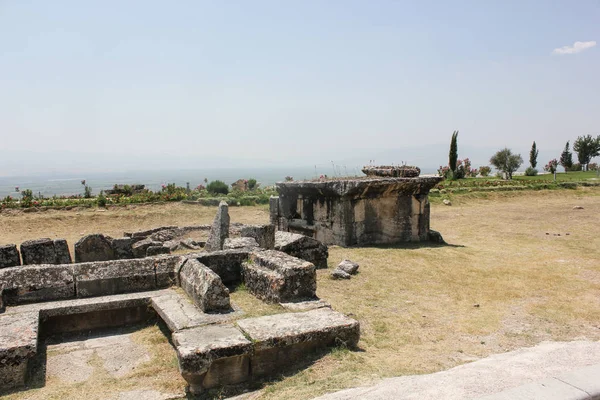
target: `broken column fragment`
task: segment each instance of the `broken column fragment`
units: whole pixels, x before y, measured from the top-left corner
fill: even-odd
[[[229,232],[230,218],[228,212],[228,205],[225,201],[221,201],[218,207],[217,213],[213,222],[207,242],[205,246],[205,250],[210,251],[215,251],[222,250],[225,239],[229,237]]]
[[[295,257],[311,262],[318,268],[327,268],[328,250],[327,246],[315,239],[304,235],[289,232],[279,231],[275,233],[275,249]]]

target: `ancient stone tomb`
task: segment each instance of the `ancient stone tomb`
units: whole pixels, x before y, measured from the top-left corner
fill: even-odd
[[[182,255],[161,255],[142,258],[58,264],[40,264],[7,267],[0,270],[0,393],[27,385],[32,360],[39,356],[39,341],[56,334],[130,325],[158,318],[168,327],[178,360],[180,370],[192,393],[223,385],[230,385],[279,374],[281,368],[291,365],[305,357],[308,351],[339,344],[351,347],[358,343],[360,332],[358,322],[331,309],[328,304],[316,298],[316,268],[313,263],[273,249],[277,244],[273,227],[253,226],[246,229],[238,247],[223,250],[228,240],[229,222],[226,205],[222,204],[212,228],[210,241],[216,250]],[[230,302],[230,287],[244,282],[250,293],[265,301],[283,304],[281,314],[244,319],[244,312]],[[306,250],[319,247],[309,240],[287,237],[279,241],[280,246],[297,241],[290,249],[311,258],[315,252]],[[97,250],[103,254],[115,248],[103,245],[96,247],[90,239],[87,255]],[[56,256],[55,243],[50,242],[46,245],[48,254],[52,245]],[[8,249],[5,257],[10,258],[15,249]],[[306,243],[309,248],[303,249],[301,243]]]
[[[443,179],[439,177],[419,177],[419,168],[395,167],[365,167],[364,171],[369,175],[361,178],[322,179],[311,181],[294,181],[277,183],[278,198],[271,198],[270,206],[271,220],[281,231],[299,233],[316,239],[325,244],[334,244],[344,246],[382,244],[392,244],[406,242],[430,241],[430,207],[428,199],[429,191]]]

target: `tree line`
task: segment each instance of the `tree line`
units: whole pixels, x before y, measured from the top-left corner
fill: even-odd
[[[595,157],[600,156],[600,135],[594,138],[593,135],[587,135],[579,136],[573,143],[573,152],[570,149],[570,142],[567,141],[564,149],[559,158],[550,160],[543,169],[554,174],[559,164],[562,166],[566,172],[570,170],[589,170],[591,161]],[[490,158],[490,164],[494,166],[499,172],[503,173],[506,179],[512,179],[513,174],[523,163],[523,159],[520,154],[514,154],[510,148],[505,148],[498,151]],[[439,173],[449,179],[459,179],[464,177],[460,160],[458,160],[458,135],[459,131],[454,131],[451,138],[448,167],[440,167]],[[524,173],[529,176],[537,175],[537,160],[539,152],[536,142],[534,141],[531,148],[529,156],[529,166]],[[575,165],[573,158],[573,153],[576,152],[579,163]]]

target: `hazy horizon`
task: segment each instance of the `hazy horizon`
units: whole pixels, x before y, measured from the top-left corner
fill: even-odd
[[[58,1],[51,2],[6,0],[0,6],[0,176],[210,168],[293,167],[364,165],[372,160],[382,164],[407,162],[428,170],[447,163],[447,147],[453,130],[459,130],[459,158],[469,157],[475,166],[486,165],[493,152],[507,146],[527,160],[529,149],[534,139],[540,149],[539,165],[559,156],[565,142],[583,134],[600,134],[600,78],[600,54],[596,45],[600,32],[600,3],[594,1],[548,3],[540,1],[455,2],[337,1],[277,2],[273,1],[179,2],[132,1],[123,3]]]

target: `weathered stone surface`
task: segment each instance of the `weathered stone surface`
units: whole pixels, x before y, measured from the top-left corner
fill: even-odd
[[[0,315],[0,389],[10,389],[15,387],[22,386],[26,383],[29,360],[36,355],[37,351],[38,321],[38,314],[34,312],[16,314]]]
[[[292,256],[311,262],[318,268],[327,268],[328,252],[327,246],[315,239],[307,236],[295,233],[281,231],[277,231],[275,234],[275,249],[286,253]]]
[[[341,262],[340,263],[337,267],[337,269],[341,270],[347,273],[348,274],[353,275],[357,273],[359,268],[359,264],[356,263],[346,259]]]
[[[420,176],[420,168],[413,166],[375,166],[369,165],[371,166],[364,166],[362,170],[363,173],[368,176],[389,177],[399,177],[412,178]]]
[[[190,297],[194,303],[204,312],[221,311],[228,311],[231,309],[230,302],[229,291],[223,284],[219,276],[206,266],[194,259],[188,259],[183,265],[179,272],[179,281],[182,288]]]
[[[21,265],[20,256],[19,252],[15,244],[10,244],[1,246],[0,247],[0,268],[4,268],[17,266]]]
[[[93,262],[72,265],[77,289],[77,297],[103,296],[107,295],[156,289],[155,260],[151,258],[145,259],[119,260],[100,262]]]
[[[222,385],[241,383],[249,379],[249,363],[252,344],[234,325],[210,325],[183,330],[173,334],[172,338],[176,348],[181,374],[189,384],[191,393],[199,393],[206,389]]]
[[[0,287],[3,287],[4,299],[7,305],[22,304],[32,302],[38,302],[69,298],[75,297],[75,288],[72,267],[68,265],[39,265],[7,268],[0,270]]]
[[[205,313],[199,310],[198,307],[194,306],[189,298],[178,293],[174,292],[163,296],[156,296],[152,298],[152,306],[165,323],[171,332],[175,332],[181,330],[199,326],[227,322],[244,314],[241,310],[226,313]]]
[[[169,247],[164,246],[160,245],[161,246],[149,246],[146,250],[146,256],[152,256],[164,254],[170,254],[171,251]]]
[[[442,236],[438,231],[430,230],[428,236],[430,241],[434,243],[441,244],[446,244],[446,243]]]
[[[162,243],[157,241],[153,241],[152,239],[148,238],[144,239],[137,242],[132,245],[132,251],[135,258],[142,258],[146,256],[147,249],[152,246],[162,246]]]
[[[182,236],[184,232],[178,228],[167,228],[169,229],[164,229],[151,234],[149,238],[155,241],[163,242],[173,240]]]
[[[398,178],[380,178],[367,177],[352,179],[327,179],[316,181],[288,182],[279,182],[276,186],[279,193],[279,229],[310,236],[326,244],[335,244],[343,246],[427,241],[430,215],[428,197],[429,191],[444,178],[436,177]]]
[[[331,305],[323,300],[320,299],[316,300],[306,301],[283,303],[279,304],[285,309],[292,312],[307,311],[326,307],[331,309]]]
[[[357,345],[360,335],[360,329],[358,321],[327,308],[319,309],[297,313],[287,313],[255,318],[244,319],[237,321],[238,326],[253,342],[254,352],[251,362],[251,369],[253,377],[269,375],[296,362],[306,356],[307,352],[320,348],[333,345],[344,345],[350,347]]]
[[[152,257],[154,265],[156,278],[156,284],[158,288],[167,288],[177,284],[177,279],[176,275],[179,268],[187,259],[186,257],[177,255],[165,255]]]
[[[277,196],[270,196],[269,201],[270,223],[272,225],[276,227],[278,227],[279,215],[279,197]]]
[[[122,238],[114,238],[111,243],[114,253],[115,259],[130,259],[134,258],[132,246],[134,241],[128,237],[124,237]]]
[[[43,239],[32,240],[24,242],[20,245],[23,265],[46,264],[55,264],[56,260],[56,255],[53,241],[48,238],[41,238]]]
[[[223,283],[227,285],[241,283],[241,266],[243,262],[247,260],[249,253],[249,249],[234,249],[204,253],[198,253],[193,255],[198,261],[208,267],[220,277]]]
[[[229,232],[230,218],[228,212],[228,207],[227,202],[221,201],[218,208],[217,213],[213,222],[209,236],[205,248],[208,251],[215,251],[222,250],[225,239],[229,237]]]
[[[189,249],[194,250],[198,250],[202,248],[205,244],[205,242],[197,241],[190,238],[187,238],[180,241],[180,247]]]
[[[90,234],[82,238],[74,244],[75,262],[77,263],[99,261],[115,260],[115,256],[113,248],[111,244],[112,239],[102,234]]]
[[[56,257],[55,264],[70,264],[72,261],[71,256],[67,242],[65,239],[54,239],[54,245],[55,253]]]
[[[223,250],[236,249],[252,249],[260,247],[255,239],[251,237],[242,237],[238,238],[229,238],[225,239]]]
[[[330,276],[334,279],[351,279],[351,275],[348,273],[338,268],[332,270]]]
[[[159,227],[141,231],[133,232],[124,232],[123,236],[127,237],[131,237],[135,241],[139,240],[144,239],[153,234],[154,233],[165,230],[173,229],[177,229],[179,227],[175,226],[162,226],[164,227]]]
[[[257,297],[268,302],[286,302],[312,299],[316,298],[316,270],[313,264],[274,250],[263,250],[250,253],[248,262],[242,264],[243,279],[248,290]]]
[[[246,225],[241,228],[240,233],[241,237],[250,237],[255,239],[259,246],[264,249],[273,249],[275,245],[275,225]]]

